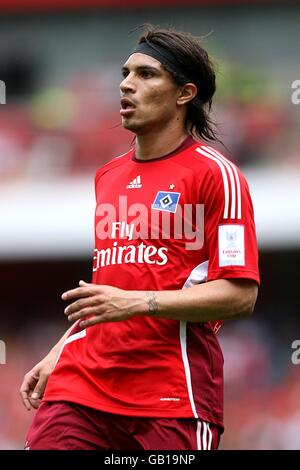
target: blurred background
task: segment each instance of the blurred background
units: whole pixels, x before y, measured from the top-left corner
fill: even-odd
[[[125,2],[104,0],[45,1],[29,0],[0,0],[0,79],[6,83],[6,104],[0,104],[0,342],[0,449],[21,449],[33,413],[25,410],[20,403],[18,390],[24,374],[43,357],[67,328],[60,296],[62,292],[76,285],[80,279],[91,280],[93,245],[94,171],[105,162],[129,149],[133,136],[120,128],[119,95],[120,69],[135,44],[137,33],[128,33],[144,22],[173,26],[200,36],[208,35],[203,44],[218,62],[218,89],[214,110],[221,138],[229,150],[220,149],[243,169],[250,184],[256,215],[262,285],[255,313],[248,319],[226,322],[218,333],[225,357],[225,432],[221,444],[221,449],[300,449],[300,366],[292,362],[292,342],[300,339],[298,270],[300,263],[300,105],[292,102],[293,83],[300,78],[300,2],[251,1],[251,8],[246,1],[129,0]]]

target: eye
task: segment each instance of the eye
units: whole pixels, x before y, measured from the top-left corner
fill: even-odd
[[[140,75],[141,77],[146,79],[149,78],[153,77],[153,73],[150,71],[146,70],[142,70],[140,73]]]
[[[121,74],[123,78],[126,78],[127,77],[129,73],[128,70],[122,70]]]

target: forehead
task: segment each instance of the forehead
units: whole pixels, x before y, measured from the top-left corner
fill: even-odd
[[[123,67],[132,68],[137,67],[148,66],[156,68],[162,71],[164,70],[163,66],[162,65],[159,61],[152,57],[148,55],[140,53],[134,53],[129,56],[129,57],[125,63],[124,63]]]

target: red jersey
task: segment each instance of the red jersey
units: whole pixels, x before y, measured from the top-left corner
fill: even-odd
[[[248,278],[259,283],[257,247],[252,205],[247,182],[236,166],[211,147],[188,138],[175,152],[163,157],[146,161],[136,160],[134,149],[103,166],[96,174],[95,250],[93,272],[93,283],[113,286],[127,290],[175,290],[218,279]],[[99,324],[81,331],[76,323],[65,344],[48,382],[44,399],[48,401],[61,400],[74,402],[100,410],[123,415],[147,417],[196,417],[223,427],[223,357],[216,334],[216,324],[210,322],[196,323],[144,316],[135,316],[125,321]]]

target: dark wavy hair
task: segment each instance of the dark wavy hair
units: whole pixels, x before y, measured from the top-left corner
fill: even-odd
[[[193,77],[191,81],[196,85],[198,91],[196,97],[187,104],[187,112],[185,125],[188,132],[197,138],[207,141],[216,141],[220,142],[215,130],[216,125],[210,116],[212,104],[212,98],[216,90],[216,79],[214,66],[206,50],[200,45],[200,41],[196,37],[189,33],[176,31],[174,28],[162,28],[154,26],[150,24],[141,25],[144,29],[142,34],[138,40],[138,44],[149,41],[166,49],[171,52],[182,68],[185,72],[185,77],[164,65],[163,66],[171,75],[175,83],[181,86],[188,82],[186,77]]]

